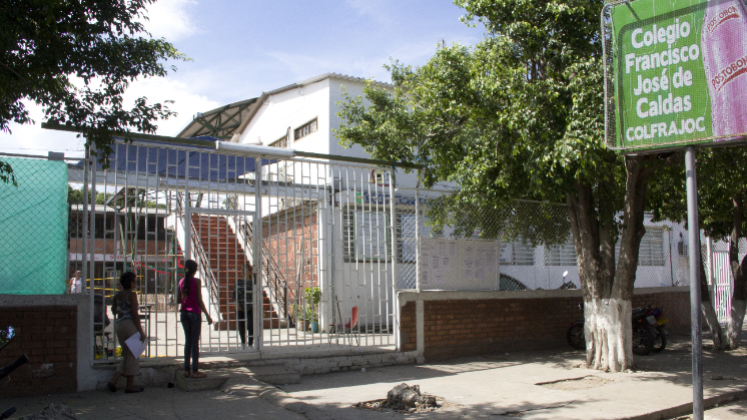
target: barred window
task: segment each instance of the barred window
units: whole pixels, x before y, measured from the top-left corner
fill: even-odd
[[[638,266],[665,266],[664,247],[664,228],[647,226],[645,234],[641,240],[639,251],[639,259]],[[616,263],[619,258],[620,252],[620,242],[618,241],[615,247]]]
[[[347,207],[342,212],[343,253],[345,262],[361,262],[389,260],[391,256],[391,248],[389,244],[388,226],[389,216],[386,211],[373,212]]]
[[[664,227],[646,227],[647,231],[641,241],[639,257],[639,265],[644,266],[665,266],[664,245]]]
[[[317,119],[311,121],[294,130],[294,137],[296,141],[303,137],[304,137],[318,130],[318,126]]]
[[[534,265],[534,249],[531,245],[525,242],[522,238],[519,238],[512,242],[501,242],[501,264],[508,265],[517,265],[530,266]]]
[[[570,236],[564,244],[545,247],[544,260],[544,264],[547,266],[577,266],[577,259],[572,236]]]

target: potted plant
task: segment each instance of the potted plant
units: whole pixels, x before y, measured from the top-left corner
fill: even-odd
[[[310,330],[314,333],[319,332],[318,315],[318,308],[321,297],[321,292],[318,287],[308,287],[304,289],[303,304],[292,304],[292,310],[295,315],[297,329],[298,328],[304,331]]]
[[[318,314],[318,309],[321,298],[321,292],[319,287],[312,287],[310,288],[306,288],[304,292],[304,312],[305,319],[309,321],[312,333],[319,333]]]

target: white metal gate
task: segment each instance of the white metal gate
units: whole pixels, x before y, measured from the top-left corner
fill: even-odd
[[[713,291],[714,306],[719,323],[726,323],[729,317],[733,287],[733,281],[729,261],[729,251],[714,251],[712,256],[713,266],[713,279],[712,283]]]
[[[734,281],[730,265],[729,255],[730,243],[726,241],[722,241],[714,242],[708,238],[701,238],[706,245],[704,248],[704,261],[706,268],[710,285],[713,291],[712,298],[717,317],[720,323],[725,324],[728,320],[730,316],[731,302],[734,286]],[[738,258],[740,262],[747,253],[747,242],[744,238],[739,240],[739,247]]]
[[[69,168],[71,186],[95,192],[96,207],[82,206],[72,218],[82,227],[70,243],[81,250],[79,259],[71,262],[71,270],[82,268],[93,285],[95,351],[97,360],[115,359],[117,343],[108,309],[122,271],[134,271],[139,275],[138,290],[142,323],[150,339],[146,357],[182,356],[184,339],[174,299],[185,259],[193,259],[198,263],[205,304],[215,322],[212,327],[203,322],[201,349],[205,352],[246,351],[297,351],[307,349],[365,347],[394,350],[396,343],[396,297],[397,235],[393,226],[395,211],[391,202],[395,185],[388,169],[369,165],[328,160],[263,158],[258,156],[218,154],[213,148],[138,141],[131,144],[116,143],[109,168],[83,161]],[[247,299],[238,299],[236,291],[245,289]]]

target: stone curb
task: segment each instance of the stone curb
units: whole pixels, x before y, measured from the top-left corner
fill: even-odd
[[[656,420],[671,419],[677,417],[684,416],[692,414],[692,403],[688,403],[668,408],[641,415],[622,418],[619,420]],[[710,409],[725,402],[747,399],[747,388],[737,391],[727,392],[720,395],[704,398],[704,410]]]

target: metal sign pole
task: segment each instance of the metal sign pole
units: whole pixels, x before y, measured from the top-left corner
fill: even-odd
[[[687,207],[688,215],[689,257],[691,312],[692,360],[693,394],[693,420],[703,420],[704,413],[703,400],[702,342],[701,331],[702,322],[701,317],[700,266],[700,252],[697,198],[697,189],[695,159],[695,152],[693,147],[689,145],[686,149],[685,159],[686,173]]]

